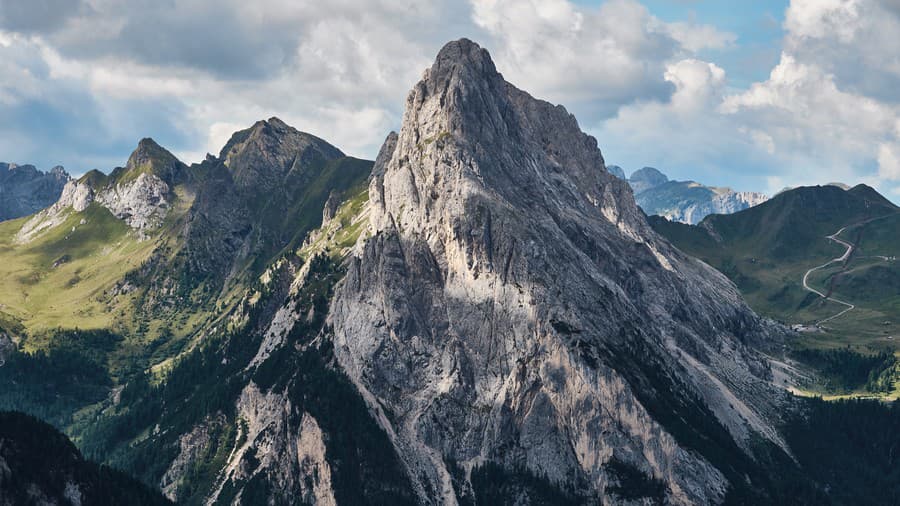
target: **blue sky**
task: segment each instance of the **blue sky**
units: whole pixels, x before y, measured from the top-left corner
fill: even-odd
[[[405,95],[446,41],[466,36],[487,47],[505,78],[536,96],[565,105],[598,141],[607,161],[631,171],[650,164],[677,178],[772,193],[786,186],[836,181],[866,182],[896,200],[900,194],[900,9],[895,0],[810,0],[726,2],[719,0],[429,0],[335,0],[327,3],[304,0],[185,0],[164,5],[146,0],[33,0],[0,4],[0,160],[49,167],[60,163],[77,175],[95,167],[107,171],[123,163],[139,139],[149,135],[189,163],[219,150],[233,132],[272,115],[330,141],[351,155],[373,158],[388,131],[399,127]]]
[[[764,80],[779,59],[784,31],[782,26],[788,1],[779,0],[725,1],[719,0],[649,0],[642,3],[655,15],[666,21],[678,21],[688,19],[693,19],[700,23],[712,25],[722,30],[733,33],[737,36],[736,43],[730,48],[701,54],[701,56],[712,58],[728,73],[734,86],[744,87],[754,82]],[[587,5],[595,2],[578,2]]]

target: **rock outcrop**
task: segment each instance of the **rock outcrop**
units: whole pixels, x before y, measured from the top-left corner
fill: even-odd
[[[47,172],[43,172],[30,165],[21,165],[0,163],[0,221],[7,220],[29,215],[47,207],[57,201],[70,177],[60,165]]]
[[[126,222],[131,228],[139,230],[158,228],[163,222],[170,206],[170,186],[158,176],[153,174],[141,173],[132,181],[111,185],[96,195],[96,201],[109,210],[118,218]]]
[[[71,211],[81,212],[87,209],[94,199],[94,191],[91,186],[80,181],[70,180],[65,185],[57,201],[49,207],[33,215],[19,230],[16,235],[16,241],[21,244],[29,242],[38,235],[63,223]]]
[[[62,223],[72,211],[79,213],[84,211],[94,202],[105,208],[143,236],[144,231],[160,228],[174,200],[173,188],[184,176],[187,167],[170,153],[147,137],[140,141],[125,167],[116,168],[108,176],[96,170],[91,171],[77,180],[68,180],[55,204],[37,213],[23,225],[17,235],[17,240],[21,243],[28,242],[43,231],[53,228]]]
[[[371,162],[348,157],[326,141],[288,126],[278,118],[270,118],[234,134],[217,157],[211,157],[191,170],[203,175],[203,183],[199,185],[184,234],[188,243],[187,267],[194,277],[231,278],[250,261],[261,265],[288,245],[299,247],[308,232],[321,224],[323,210],[332,189],[339,191],[365,180],[371,170]]]
[[[574,117],[563,108],[535,99],[503,80],[484,49],[465,39],[448,44],[409,95],[401,131],[389,137],[375,166],[369,190],[369,228],[332,301],[330,319],[338,363],[355,384],[393,442],[423,504],[456,504],[471,485],[466,481],[487,465],[543,477],[571,494],[617,500],[619,464],[663,486],[666,500],[675,504],[719,503],[736,476],[716,467],[714,453],[693,443],[692,435],[747,449],[757,435],[776,447],[784,446],[774,428],[781,395],[767,382],[768,368],[748,345],[766,346],[780,342],[780,329],[754,316],[725,276],[674,249],[649,228],[627,185],[607,171],[595,139],[581,132]]]

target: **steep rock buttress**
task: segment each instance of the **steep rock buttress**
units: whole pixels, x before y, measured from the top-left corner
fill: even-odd
[[[626,466],[664,484],[666,498],[675,504],[716,503],[723,499],[732,476],[691,440],[699,432],[731,451],[745,451],[754,435],[784,447],[774,428],[780,396],[767,383],[768,370],[752,349],[778,341],[779,330],[752,314],[729,281],[711,268],[678,252],[649,229],[626,183],[608,173],[595,139],[581,132],[574,117],[563,108],[535,99],[503,80],[485,50],[465,39],[447,44],[408,97],[401,132],[388,138],[375,166],[369,192],[370,234],[365,235],[330,305],[337,361],[360,390],[394,444],[423,503],[452,504],[468,493],[472,474],[489,464],[546,478],[568,493],[615,498],[619,478],[614,470]],[[685,422],[692,417],[712,423],[712,429]]]

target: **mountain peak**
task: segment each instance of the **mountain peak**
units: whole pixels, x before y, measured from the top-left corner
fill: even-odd
[[[652,232],[623,181],[608,173],[597,143],[564,108],[533,97],[502,79],[486,51],[464,39],[448,43],[409,94],[400,133],[388,137],[375,165],[369,191],[369,232],[359,240],[345,279],[336,292],[330,315],[336,360],[377,405],[391,412],[392,438],[424,503],[452,503],[451,474],[444,462],[519,452],[502,463],[532,468],[552,482],[584,479],[592,498],[602,495],[602,477],[609,454],[637,456],[634,464],[644,469],[662,462],[656,476],[666,476],[673,490],[690,491],[681,503],[721,503],[722,479],[710,472],[700,478],[691,470],[705,467],[695,452],[660,453],[679,444],[643,413],[640,425],[616,420],[603,427],[622,427],[616,434],[581,428],[577,436],[569,430],[571,420],[598,420],[610,394],[631,406],[640,406],[641,389],[660,378],[677,377],[685,386],[654,385],[648,391],[699,394],[724,424],[740,442],[750,430],[772,436],[768,421],[744,405],[769,410],[768,385],[744,362],[743,342],[769,339],[768,329],[741,301],[734,288],[722,275],[684,256]],[[707,380],[725,370],[765,393],[757,397],[754,391],[722,392],[719,379]],[[485,405],[514,407],[488,416],[458,417]],[[576,444],[611,452],[569,457]],[[529,429],[507,435],[483,428],[507,425]],[[750,418],[742,418],[725,399],[733,399]],[[662,329],[679,328],[679,343]],[[709,368],[683,350],[697,350]],[[694,416],[704,420],[711,414],[699,408]],[[442,498],[425,500],[441,489],[448,493]],[[645,378],[639,364],[649,364]]]
[[[624,170],[620,166],[616,165],[607,165],[606,167],[608,172],[613,175],[620,179],[627,180]]]
[[[632,174],[630,179],[634,180],[649,181],[654,181],[658,180],[663,182],[668,181],[668,177],[660,171],[653,167],[645,166]]]
[[[219,159],[228,167],[240,187],[256,187],[264,191],[274,190],[282,183],[283,177],[292,171],[301,172],[308,168],[317,167],[322,163],[345,156],[342,151],[318,137],[298,130],[275,116],[269,119],[257,121],[249,128],[235,132],[220,152]]]
[[[465,131],[474,133],[484,129],[489,123],[501,128],[508,119],[509,107],[504,104],[507,100],[507,85],[502,76],[496,69],[488,51],[468,39],[462,39],[446,44],[440,51],[431,67],[425,72],[422,79],[414,88],[408,98],[407,113],[421,112],[424,104],[428,103],[426,115],[438,114],[429,120],[432,126],[440,128],[439,132],[458,133]],[[420,123],[428,117],[410,120]],[[437,101],[431,102],[431,97],[438,97]],[[422,132],[428,135],[432,132]]]
[[[441,76],[448,71],[456,71],[465,68],[486,74],[498,74],[488,51],[469,39],[463,38],[448,43],[440,50],[430,70],[434,78]]]
[[[644,167],[632,173],[629,181],[636,196],[643,191],[662,185],[669,181],[668,177],[658,170],[652,167]]]
[[[183,165],[173,154],[158,144],[151,138],[147,137],[140,140],[137,147],[130,156],[126,165],[126,172],[130,173],[135,171],[140,172],[149,172],[157,175],[165,179],[174,177],[179,168]]]
[[[29,164],[0,163],[0,221],[27,215],[46,207],[56,201],[60,195],[65,184],[70,178],[62,167],[55,167],[47,172],[43,172]]]
[[[280,127],[284,127],[291,128],[286,123],[279,118],[275,116],[269,118],[267,122],[264,122],[269,124],[270,125]]]
[[[272,135],[273,134],[284,134],[295,131],[295,129],[277,117],[273,116],[267,120],[260,120],[254,123],[252,127],[249,129],[251,134],[256,133]]]
[[[422,196],[467,194],[478,188],[497,193],[516,205],[558,208],[562,202],[577,202],[579,206],[596,206],[590,202],[610,201],[609,208],[623,206],[623,213],[637,220],[639,214],[633,202],[620,202],[613,195],[625,190],[626,185],[604,171],[604,161],[595,139],[581,131],[575,118],[564,107],[537,99],[506,81],[496,69],[488,51],[467,38],[449,42],[442,48],[432,65],[409,93],[401,129],[396,139],[386,144],[391,146],[392,156],[380,156],[374,170],[376,190],[384,189],[384,212],[372,219],[380,226],[399,218],[420,221],[444,206],[443,200]],[[554,183],[548,192],[525,195],[521,188],[540,188],[552,179]],[[445,165],[450,156],[463,156],[465,163]]]
[[[57,165],[52,168],[49,172],[50,175],[68,180],[70,176],[63,166]]]

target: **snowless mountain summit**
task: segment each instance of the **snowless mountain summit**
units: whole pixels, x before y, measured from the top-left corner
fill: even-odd
[[[668,501],[677,504],[716,503],[743,479],[716,458],[717,452],[750,453],[750,440],[761,439],[779,452],[785,445],[774,428],[781,395],[768,383],[768,369],[752,347],[778,343],[781,330],[760,319],[746,306],[731,283],[719,273],[674,249],[649,228],[627,185],[606,170],[596,139],[583,133],[566,109],[534,98],[502,79],[486,50],[464,38],[447,44],[408,96],[401,132],[389,136],[375,165],[369,191],[370,234],[364,235],[331,304],[336,359],[367,401],[395,447],[422,502],[455,505],[471,486],[465,477],[487,463],[540,476],[575,494],[613,499],[624,467],[661,486]]]

